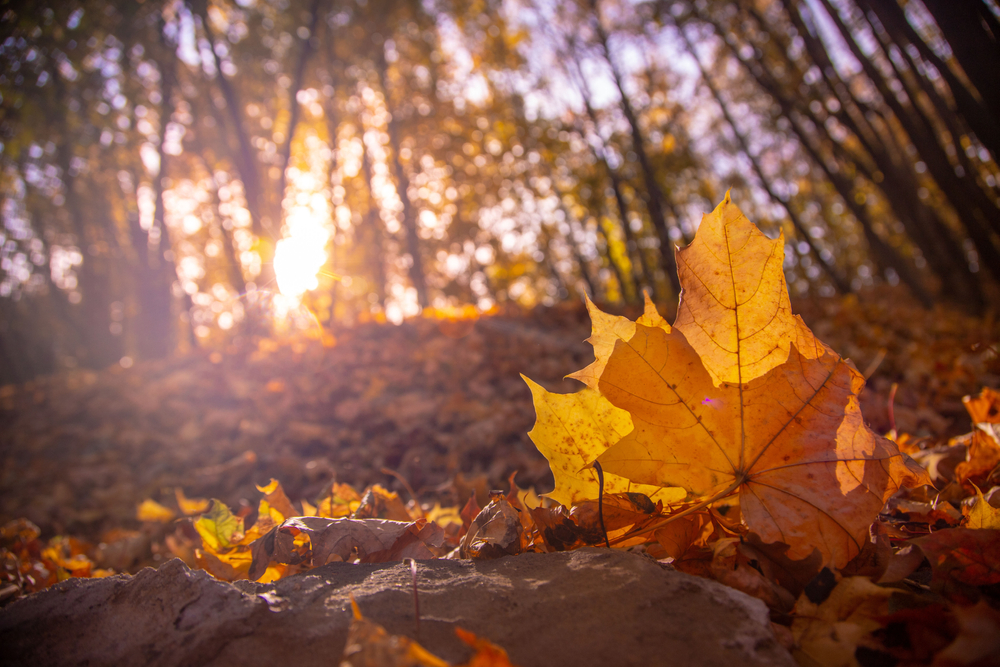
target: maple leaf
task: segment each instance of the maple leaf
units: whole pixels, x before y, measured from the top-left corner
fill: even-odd
[[[677,257],[683,290],[677,321],[673,329],[648,309],[640,321],[632,323],[600,313],[593,304],[587,304],[594,318],[595,363],[574,375],[632,417],[633,430],[597,457],[604,470],[639,484],[681,488],[706,505],[738,492],[743,522],[765,542],[789,544],[788,558],[803,559],[818,549],[824,563],[844,567],[868,539],[868,527],[897,488],[930,483],[925,471],[900,453],[894,443],[871,432],[864,423],[857,398],[865,380],[855,368],[820,341],[790,309],[783,272],[784,242],[765,238],[727,198],[704,220],[694,242]],[[577,417],[564,409],[557,417],[568,423]]]
[[[612,315],[602,312],[587,296],[586,304],[592,323],[592,334],[587,340],[594,349],[595,361],[583,369],[567,376],[582,382],[597,391],[599,379],[618,341],[626,341],[634,337],[636,324],[642,324],[646,326],[663,328],[667,333],[671,330],[670,325],[659,314],[647,293],[644,293],[644,313],[635,323],[625,317]],[[532,383],[528,379],[524,378],[530,387]],[[538,407],[536,400],[536,412]]]
[[[742,383],[763,375],[787,361],[793,344],[801,356],[810,360],[833,352],[818,340],[799,317],[792,314],[783,268],[784,258],[784,236],[771,240],[759,231],[732,202],[728,191],[724,199],[711,214],[704,215],[695,238],[689,246],[677,252],[678,274],[683,290],[674,327],[683,332],[692,348],[696,351],[714,383]]]
[[[528,435],[539,451],[549,462],[555,481],[555,490],[544,495],[563,505],[570,506],[598,496],[601,490],[597,474],[590,464],[608,448],[632,430],[632,420],[626,411],[615,407],[595,389],[587,388],[572,394],[557,394],[549,392],[539,385],[522,375],[531,390],[537,420]],[[679,489],[665,489],[657,486],[637,484],[617,475],[604,474],[604,493],[636,492],[667,503],[679,501],[686,495],[686,491]],[[631,325],[633,335],[635,324],[620,317]]]
[[[206,549],[215,552],[228,548],[238,542],[242,536],[243,528],[243,519],[233,515],[226,504],[214,498],[209,512],[199,517],[194,523],[194,527],[200,536]]]
[[[963,507],[963,511],[966,512],[966,520],[965,527],[973,529],[979,529],[1000,530],[1000,510],[990,505],[987,501],[979,488],[975,487],[977,497],[975,503],[972,507],[967,509]]]

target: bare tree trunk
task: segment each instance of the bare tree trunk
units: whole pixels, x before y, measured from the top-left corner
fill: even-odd
[[[660,238],[661,257],[664,270],[676,295],[681,293],[674,252],[674,243],[670,235],[664,212],[665,197],[659,185],[645,148],[645,140],[637,118],[624,88],[622,76],[611,55],[608,43],[608,37],[601,23],[597,0],[591,0],[591,6],[594,13],[594,25],[602,51],[603,56],[611,69],[614,81],[620,96],[622,109],[630,128],[633,146],[644,178],[647,204],[652,222]]]
[[[402,224],[405,234],[407,251],[411,258],[409,270],[410,279],[417,293],[418,304],[424,309],[429,303],[417,226],[416,213],[409,194],[409,179],[402,164],[400,153],[401,145],[399,134],[399,122],[391,98],[391,91],[388,84],[388,68],[385,58],[384,49],[380,49],[375,64],[389,117],[387,124],[387,131],[392,152],[392,161],[398,194],[403,206],[403,217]]]
[[[297,97],[304,83],[306,66],[313,50],[320,11],[321,0],[312,0],[310,7],[309,24],[307,28],[309,32],[309,36],[301,40],[301,51],[295,67],[293,82],[289,90],[289,97],[288,101],[290,117],[287,133],[281,152],[281,170],[277,195],[280,208],[287,186],[286,182],[288,166],[290,162],[294,135],[301,115],[300,106]],[[327,41],[332,45],[332,35],[329,35]]]
[[[758,179],[772,201],[781,204],[786,211],[797,233],[799,239],[806,242],[814,258],[839,292],[843,294],[851,293],[851,288],[829,262],[825,259],[797,214],[788,202],[781,200],[775,193],[768,178],[764,174],[756,157],[752,154],[745,138],[734,121],[724,100],[698,56],[683,27],[678,26],[678,30],[688,52],[697,62],[702,79],[711,93],[738,142],[741,150],[749,160]]]

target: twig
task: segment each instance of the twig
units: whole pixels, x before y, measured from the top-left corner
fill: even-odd
[[[593,465],[597,472],[599,483],[598,512],[599,523],[604,537],[607,548],[611,548],[606,529],[603,516],[603,505],[604,479],[602,467],[597,461],[593,461]]]

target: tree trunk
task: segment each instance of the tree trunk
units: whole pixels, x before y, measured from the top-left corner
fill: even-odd
[[[429,304],[417,225],[416,214],[409,193],[409,179],[403,166],[400,155],[401,145],[399,134],[399,122],[391,98],[391,91],[388,84],[388,67],[385,58],[384,49],[380,49],[376,58],[376,67],[389,119],[387,123],[387,132],[392,153],[392,164],[397,186],[397,191],[403,207],[402,225],[405,233],[407,251],[411,258],[409,273],[411,282],[416,290],[418,303],[421,308],[426,308]]]

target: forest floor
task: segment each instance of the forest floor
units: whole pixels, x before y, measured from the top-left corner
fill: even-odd
[[[195,352],[184,357],[95,371],[79,370],[0,389],[0,526],[23,517],[40,528],[42,542],[57,535],[73,537],[95,567],[129,572],[174,557],[167,528],[137,519],[137,508],[146,498],[174,508],[177,488],[188,498],[217,498],[244,515],[253,513],[261,494],[255,486],[279,479],[291,501],[315,501],[337,481],[360,490],[376,482],[424,505],[462,506],[474,490],[484,506],[489,488],[507,488],[513,472],[518,486],[544,493],[553,487],[548,466],[526,435],[535,420],[530,393],[519,372],[558,392],[576,391],[581,385],[562,376],[590,363],[589,320],[583,304],[505,313],[458,321],[418,318],[399,325],[369,323],[345,330],[281,339],[238,340],[226,350]],[[793,308],[823,341],[854,363],[870,379],[861,400],[865,420],[879,433],[895,430],[924,440],[920,447],[942,445],[972,428],[961,397],[1000,385],[999,328],[994,313],[977,319],[949,309],[922,310],[895,289],[848,297],[793,302]]]

